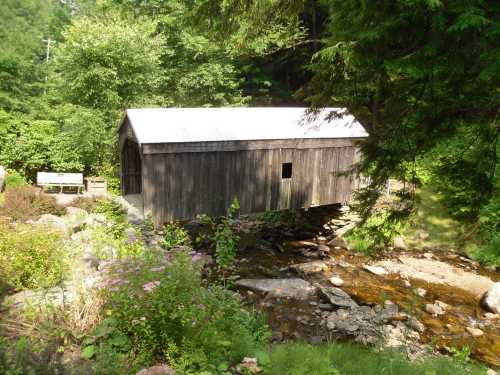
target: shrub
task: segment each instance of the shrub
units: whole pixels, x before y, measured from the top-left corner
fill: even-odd
[[[30,186],[22,186],[24,187],[12,188],[7,189],[4,195],[4,202],[0,210],[0,216],[6,216],[11,218],[16,221],[25,221],[29,219],[35,219],[44,214],[64,215],[64,206],[57,204],[55,198],[42,192],[37,188]]]
[[[29,225],[21,224],[10,226],[4,223],[0,223],[0,279],[7,280],[15,289],[27,289],[52,287],[62,280],[63,275],[64,255],[63,246],[60,233],[44,227],[34,227]]]
[[[237,248],[240,237],[235,233],[234,226],[234,217],[236,213],[240,208],[238,200],[236,198],[231,205],[227,216],[222,218],[219,224],[217,225],[215,235],[215,253],[218,266],[223,270],[229,268],[234,262]]]
[[[7,175],[5,183],[7,188],[16,188],[28,185],[28,183],[24,177],[21,174],[14,170],[7,170]]]
[[[100,213],[105,215],[107,219],[115,223],[126,223],[126,212],[124,208],[117,202],[110,200],[101,200],[95,207],[92,211],[94,213]]]
[[[123,286],[121,290],[113,295],[109,308],[112,312],[112,318],[116,319],[115,330],[128,336],[138,355],[147,356],[151,361],[161,359],[185,371],[213,370],[230,362],[239,362],[245,355],[249,355],[267,340],[267,331],[262,321],[258,319],[254,313],[243,309],[238,295],[219,286],[203,287],[201,278],[200,265],[185,252],[176,252],[175,259],[160,273],[146,269],[134,278],[129,278],[129,283]]]
[[[352,247],[357,251],[366,253],[370,253],[383,246],[389,244],[393,237],[403,231],[405,224],[396,217],[392,217],[390,211],[382,211],[370,217],[361,225],[347,233],[346,238]]]
[[[94,197],[90,197],[80,196],[75,199],[71,202],[71,206],[74,207],[80,208],[88,212],[94,212],[97,208],[99,206],[103,203],[104,199],[102,198]]]
[[[177,222],[173,222],[165,223],[164,228],[164,238],[162,244],[163,248],[170,249],[180,246],[191,246],[191,240],[189,235],[187,231]]]

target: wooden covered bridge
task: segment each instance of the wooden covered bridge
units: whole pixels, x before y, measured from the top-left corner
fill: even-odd
[[[355,118],[342,109],[327,108],[314,116],[308,116],[305,108],[170,108],[166,109],[127,109],[119,130],[119,141],[121,153],[121,182],[122,194],[126,197],[132,195],[141,206],[145,214],[151,215],[156,226],[174,219],[194,218],[197,214],[224,215],[235,196],[239,200],[242,213],[261,212],[271,210],[294,209],[313,206],[347,202],[351,194],[355,176],[347,173],[359,157],[356,141],[366,137],[367,133]],[[331,116],[333,110],[337,115]]]

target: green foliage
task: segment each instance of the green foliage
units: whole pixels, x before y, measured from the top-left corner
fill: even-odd
[[[32,186],[22,186],[17,188],[7,188],[4,194],[4,201],[2,206],[0,206],[0,216],[5,216],[10,218],[15,221],[23,222],[29,219],[36,219],[43,214],[49,214],[60,215],[64,214],[64,207],[58,204],[57,203],[54,197],[44,193]]]
[[[171,222],[164,225],[164,238],[162,244],[163,247],[167,249],[172,249],[179,246],[191,246],[191,239],[187,231],[183,228],[181,224],[177,222]]]
[[[485,371],[483,368],[465,363],[460,360],[451,360],[445,357],[437,358],[426,358],[420,361],[409,362],[401,353],[388,350],[375,352],[368,348],[350,344],[332,344],[317,346],[299,343],[279,345],[271,349],[270,353],[263,366],[266,374],[275,375],[287,374],[300,375],[313,374],[377,375],[381,374],[396,375],[414,375],[471,374],[484,375]]]
[[[402,181],[409,177],[409,183],[417,182],[414,168],[421,157],[431,151],[439,152],[435,160],[439,163],[438,174],[443,176],[442,184],[458,201],[449,201],[464,217],[473,217],[491,196],[495,166],[497,162],[496,147],[499,139],[498,108],[499,61],[497,4],[481,1],[444,3],[432,1],[363,2],[338,0],[325,2],[329,13],[323,47],[313,57],[310,68],[314,76],[304,94],[315,108],[333,105],[348,108],[368,130],[370,137],[361,144],[363,157],[358,169],[372,178],[369,186],[360,192],[361,212],[365,218],[369,216],[383,189],[385,182],[392,177]],[[449,143],[456,149],[448,156],[446,148]],[[414,197],[410,188],[405,200]],[[402,206],[407,214],[411,213],[407,206]]]
[[[137,355],[145,356],[151,360],[164,359],[181,370],[195,372],[203,369],[215,371],[220,364],[238,361],[264,342],[267,337],[267,331],[253,313],[242,309],[239,297],[232,292],[217,286],[203,287],[201,281],[200,268],[197,262],[193,262],[186,252],[179,252],[172,263],[167,264],[161,273],[155,269],[149,270],[146,265],[135,278],[130,278],[130,283],[123,286],[120,291],[113,295],[108,308],[112,310],[112,318],[116,320],[115,331],[127,335]]]
[[[62,280],[64,268],[64,247],[60,232],[43,227],[35,227],[30,225],[18,224],[14,226],[10,226],[0,222],[0,279],[7,280],[16,290],[40,288],[45,288],[54,286]]]
[[[321,347],[315,347],[311,345],[303,344],[299,344],[282,345],[272,348],[268,360],[267,358],[268,365],[264,360],[265,373],[271,375],[279,375],[283,374],[298,375],[314,374],[321,375],[340,375],[339,371],[335,369],[328,356],[325,349]]]
[[[53,344],[48,345],[39,352],[30,344],[26,337],[20,337],[12,346],[6,339],[0,338],[0,373],[7,375],[36,375],[40,374],[53,375],[68,373],[69,369],[63,364],[62,355],[57,350],[57,345]]]
[[[6,187],[7,188],[18,188],[24,186],[26,186],[28,183],[24,177],[18,172],[14,170],[7,170],[7,176],[5,181]]]
[[[378,212],[376,215],[370,217],[360,225],[356,227],[346,235],[346,238],[355,250],[364,253],[369,253],[374,251],[381,247],[389,245],[394,236],[402,232],[405,224],[397,218],[394,218],[389,211],[383,211]]]
[[[56,69],[62,78],[61,87],[71,102],[89,108],[97,108],[107,112],[153,102],[154,94],[160,82],[160,74],[159,67],[161,53],[165,53],[163,40],[161,36],[152,36],[156,26],[154,22],[140,21],[131,22],[127,19],[123,19],[117,14],[110,13],[101,19],[82,17],[74,19],[71,24],[63,33],[64,42],[56,46],[55,57]]]
[[[223,270],[229,268],[234,262],[238,243],[240,238],[234,231],[234,216],[240,207],[237,198],[235,198],[232,203],[229,209],[226,217],[221,218],[221,221],[217,225],[214,236],[215,244],[215,255],[218,266]]]
[[[296,213],[291,210],[284,210],[280,211],[268,211],[257,215],[258,220],[265,221],[271,223],[292,224],[296,219]]]
[[[0,14],[2,14],[2,28],[0,32],[0,83],[0,107],[9,111],[18,111],[27,112],[32,103],[34,97],[42,94],[45,85],[46,69],[44,62],[46,47],[43,42],[44,38],[51,37],[53,42],[58,36],[61,25],[65,23],[70,11],[69,3],[52,0],[5,0],[0,3]]]

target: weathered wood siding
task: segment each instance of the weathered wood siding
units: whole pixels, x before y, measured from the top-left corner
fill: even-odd
[[[172,219],[193,218],[198,214],[225,215],[234,197],[238,198],[243,213],[260,212],[271,210],[291,209],[345,202],[349,200],[354,182],[353,176],[347,173],[359,157],[354,139],[301,139],[297,140],[244,141],[148,144],[140,145],[139,149],[142,177],[142,194],[145,214],[151,214],[155,224],[160,225]],[[129,160],[127,145],[136,140],[130,125],[126,121],[120,129],[119,139],[122,161],[122,190],[126,184],[135,192],[137,180],[128,181],[138,168]],[[282,179],[282,163],[292,163],[292,178]]]
[[[170,153],[143,154],[144,208],[146,213],[150,213],[156,225],[174,219],[191,218],[201,213],[213,215],[222,215],[226,213],[234,197],[238,198],[243,213],[262,212],[267,210],[292,209],[320,205],[346,202],[351,194],[352,176],[344,174],[355,160],[355,146],[344,147],[305,149],[243,150],[239,151]],[[292,178],[282,180],[282,163],[292,162]]]

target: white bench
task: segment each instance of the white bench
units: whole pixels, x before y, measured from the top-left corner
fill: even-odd
[[[80,192],[80,188],[84,187],[83,178],[83,173],[69,173],[47,172],[37,172],[37,186],[45,187],[60,186],[60,192],[62,193],[64,187],[78,187],[78,195]]]

